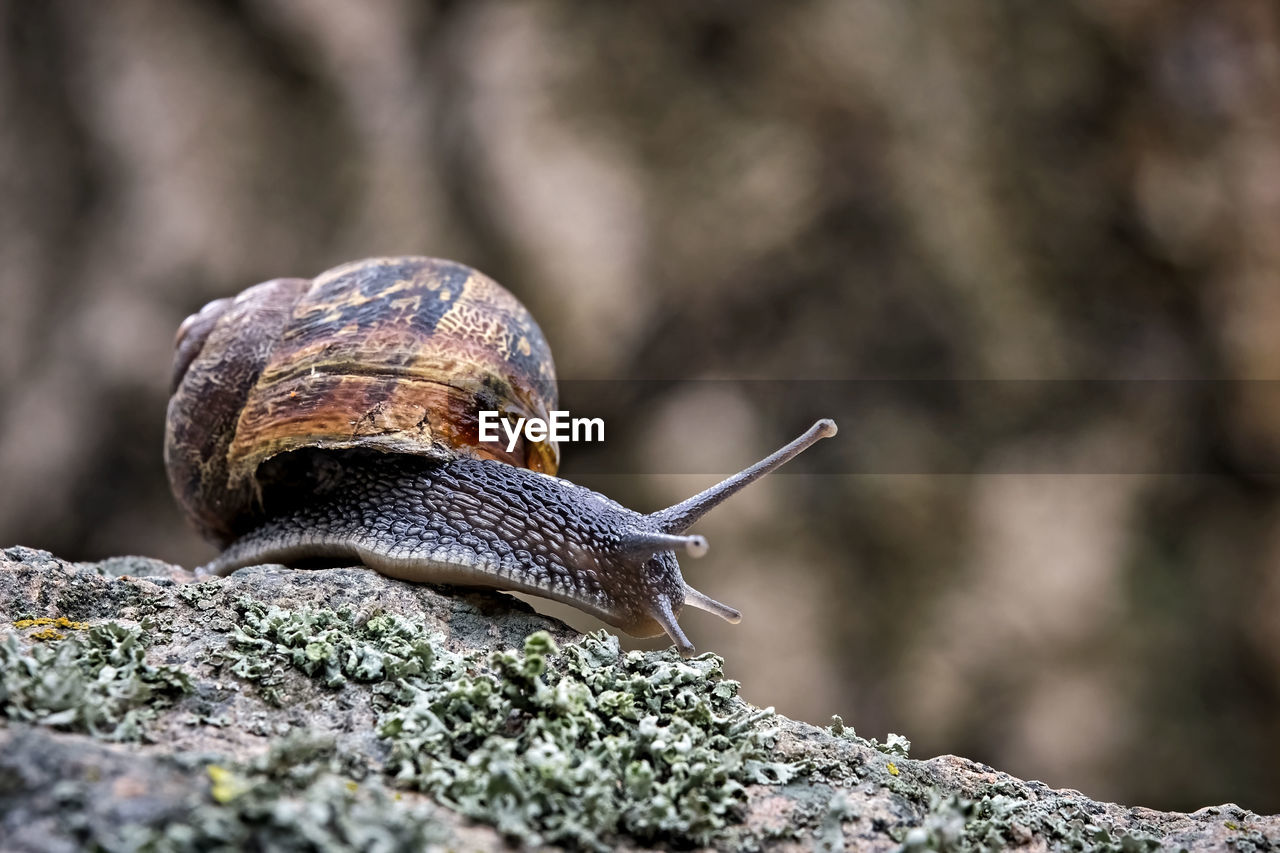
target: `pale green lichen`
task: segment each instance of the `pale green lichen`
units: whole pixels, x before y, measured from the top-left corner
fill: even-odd
[[[431,669],[435,655],[430,640],[405,620],[392,616],[377,616],[366,621],[364,625],[353,629],[349,615],[326,609],[306,610],[287,610],[274,606],[268,608],[249,599],[240,601],[244,620],[233,630],[232,649],[223,656],[232,662],[232,672],[271,687],[280,680],[274,671],[281,659],[332,688],[341,687],[349,679],[362,682],[375,682],[423,675]]]
[[[833,736],[851,740],[865,747],[876,750],[887,755],[908,758],[911,743],[906,737],[892,732],[887,735],[886,743],[882,744],[875,738],[868,739],[857,735],[853,727],[845,725],[841,716],[832,714],[832,724],[828,729]]]
[[[553,842],[605,848],[607,837],[623,833],[644,842],[712,843],[734,819],[748,783],[782,783],[792,774],[790,766],[768,760],[768,737],[757,725],[771,714],[754,710],[735,699],[737,683],[721,680],[721,660],[710,655],[686,662],[665,654],[620,653],[616,638],[597,634],[559,653],[547,634],[535,633],[522,651],[493,653],[486,669],[464,658],[447,662],[442,678],[411,686],[410,703],[384,716],[379,732],[392,740],[398,778],[432,793],[469,816],[490,820],[504,833],[529,843]]]
[[[245,776],[246,792],[226,803],[200,806],[182,821],[135,835],[131,849],[169,853],[194,853],[213,850],[331,851],[402,850],[423,850],[442,844],[448,835],[427,809],[397,803],[379,786],[355,786],[338,776],[319,776],[305,788],[281,791],[275,783]]]
[[[814,835],[813,849],[821,853],[838,853],[847,849],[843,826],[845,821],[858,819],[859,815],[843,793],[835,792],[831,796],[826,805],[822,819]]]
[[[26,647],[16,633],[9,633],[0,646],[0,717],[85,732],[111,740],[135,740],[142,736],[145,721],[176,698],[192,690],[189,676],[175,667],[147,664],[143,631],[111,622],[88,628],[57,643]]]
[[[93,837],[95,848],[120,853],[194,853],[206,851],[270,850],[315,853],[345,851],[386,851],[435,849],[448,842],[450,834],[426,805],[406,803],[375,781],[359,783],[344,774],[350,762],[338,754],[330,740],[293,734],[274,746],[264,755],[246,765],[209,764],[205,769],[211,783],[207,801],[200,793],[180,821],[169,819],[158,825],[133,823],[108,836]]]
[[[1029,843],[1033,837],[1042,838],[1050,851],[1089,851],[1093,853],[1148,853],[1162,848],[1157,838],[1134,832],[1117,832],[1110,824],[1080,807],[1070,805],[1047,811],[1033,801],[1001,791],[997,784],[973,800],[955,794],[935,796],[921,824],[900,834],[902,852],[935,851],[939,853],[993,853]]]
[[[682,845],[715,843],[739,819],[747,785],[785,783],[794,768],[770,759],[771,737],[765,725],[773,712],[757,710],[736,698],[738,684],[722,678],[722,661],[711,654],[685,661],[669,653],[621,653],[616,638],[599,632],[561,651],[546,632],[531,634],[520,651],[453,653],[398,615],[381,615],[353,625],[347,615],[323,609],[288,611],[243,600],[244,620],[225,655],[235,673],[261,682],[272,692],[283,678],[279,665],[284,662],[329,686],[339,687],[348,679],[375,683],[374,696],[382,712],[377,731],[392,745],[388,770],[400,784],[420,790],[528,845],[551,843],[608,850],[617,836]]]

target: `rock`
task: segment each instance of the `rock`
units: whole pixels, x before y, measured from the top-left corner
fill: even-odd
[[[13,851],[264,849],[509,849],[509,844],[577,849],[715,848],[720,849],[1098,849],[1271,849],[1280,846],[1280,821],[1226,805],[1181,815],[1096,802],[1075,791],[1056,791],[953,756],[914,761],[903,737],[881,744],[861,738],[837,719],[827,729],[793,721],[743,703],[713,654],[683,662],[674,652],[624,653],[606,633],[584,637],[501,593],[450,590],[400,582],[359,567],[306,571],[264,565],[207,581],[155,560],[125,556],[93,564],[70,563],[30,548],[0,550],[0,605],[8,621],[0,633],[0,845]]]

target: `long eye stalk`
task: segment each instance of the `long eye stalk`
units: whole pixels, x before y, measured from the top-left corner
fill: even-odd
[[[652,518],[660,529],[672,534],[681,533],[712,509],[748,485],[783,465],[822,439],[836,435],[837,427],[832,419],[821,419],[800,436],[771,455],[716,485],[676,505],[652,514]]]

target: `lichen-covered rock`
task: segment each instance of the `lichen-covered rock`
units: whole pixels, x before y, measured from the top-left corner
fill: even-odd
[[[791,721],[744,703],[712,654],[685,662],[673,653],[623,652],[608,634],[582,636],[499,593],[450,591],[392,580],[362,568],[298,571],[268,565],[201,582],[181,569],[141,557],[75,565],[31,549],[9,548],[0,556],[0,845],[6,850],[333,850],[506,849],[515,845],[605,850],[647,848],[949,850],[989,849],[1138,850],[1280,849],[1280,821],[1224,805],[1185,816],[1094,802],[1074,791],[1055,791],[952,756],[916,761],[899,735],[882,744],[860,738],[837,718],[828,729]]]

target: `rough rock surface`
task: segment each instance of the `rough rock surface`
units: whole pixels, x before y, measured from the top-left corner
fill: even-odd
[[[0,556],[0,848],[13,851],[259,849],[509,849],[510,844],[591,849],[931,849],[1280,850],[1280,816],[1258,816],[1228,804],[1182,815],[1096,802],[1075,791],[1057,791],[954,756],[910,760],[905,739],[866,741],[838,722],[824,729],[759,711],[741,701],[711,654],[685,663],[671,653],[622,653],[606,635],[581,636],[502,594],[445,590],[391,580],[361,568],[304,571],[265,566],[198,583],[185,570],[141,557],[78,564],[18,546]]]

